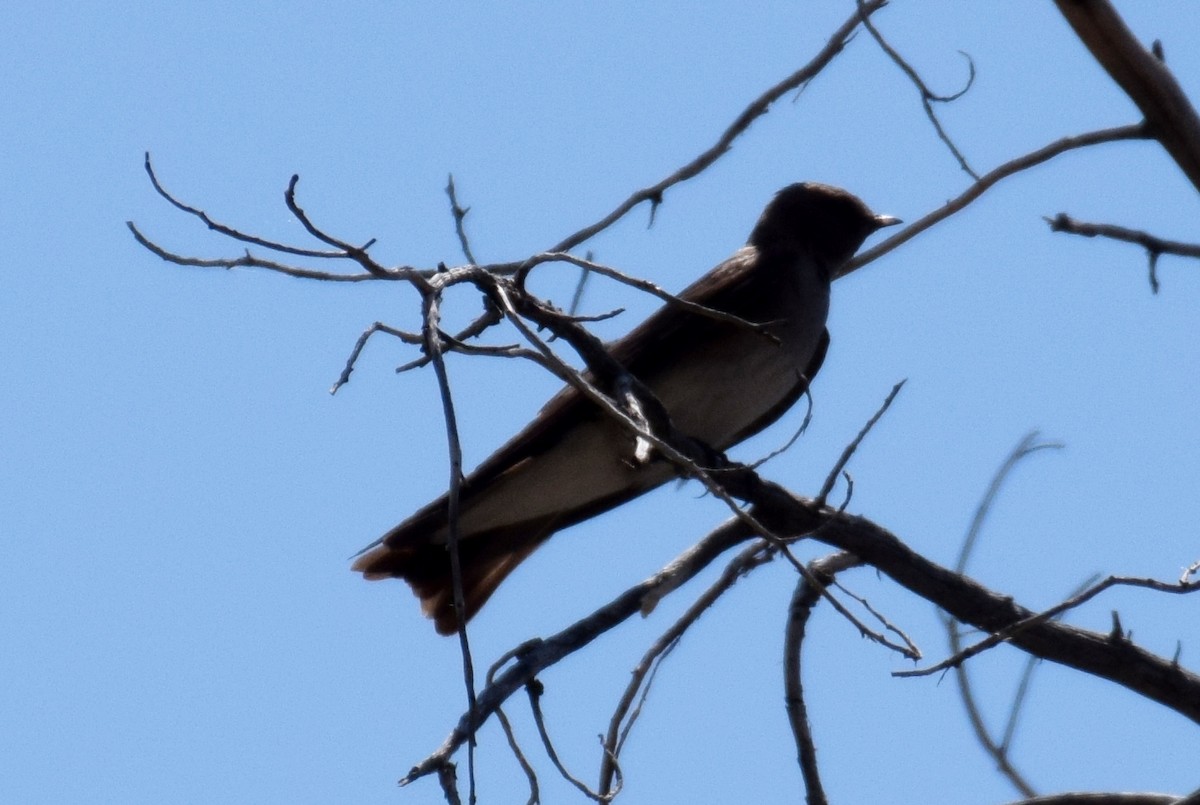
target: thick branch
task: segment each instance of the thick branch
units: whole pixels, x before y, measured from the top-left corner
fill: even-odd
[[[1200,191],[1200,118],[1170,71],[1161,60],[1140,44],[1108,0],[1055,0],[1059,10],[1091,53],[1144,114],[1154,136],[1163,146],[1196,188]]]
[[[745,469],[720,473],[720,482],[730,494],[755,502],[751,513],[776,534],[805,535],[852,553],[959,620],[989,632],[997,632],[1035,615],[1006,596],[922,557],[887,530],[865,518],[818,507]],[[1113,681],[1200,724],[1200,677],[1126,640],[1055,622],[1034,621],[1011,636],[1009,642],[1030,654]],[[651,579],[644,581],[567,629],[543,641],[534,641],[518,655],[515,663],[477,696],[477,725],[482,722],[513,693],[538,674],[640,611],[643,602],[662,583],[678,584],[693,577],[725,550],[755,534],[745,522],[735,517]],[[465,715],[443,745],[409,772],[402,785],[435,771],[451,757],[469,735],[470,717]]]

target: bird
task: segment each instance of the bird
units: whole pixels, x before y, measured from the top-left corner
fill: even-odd
[[[768,203],[743,247],[678,294],[679,298],[744,319],[743,323],[710,317],[669,303],[608,348],[614,359],[656,395],[678,431],[722,452],[773,423],[804,394],[823,363],[830,339],[826,326],[832,279],[874,231],[901,222],[892,216],[874,214],[860,199],[843,189],[809,181],[783,187]],[[570,384],[553,396],[530,423],[462,480],[459,493],[458,548],[465,611],[455,609],[449,552],[448,493],[429,503],[356,555],[351,568],[369,580],[400,578],[409,584],[439,634],[452,635],[477,612],[513,570],[556,532],[612,509],[679,476],[667,460],[635,461],[635,436]]]

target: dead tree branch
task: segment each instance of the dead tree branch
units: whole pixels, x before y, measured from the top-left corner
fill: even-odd
[[[1143,124],[1135,124],[1090,132],[1062,138],[1034,151],[1013,159],[987,173],[958,196],[875,246],[859,254],[844,266],[839,276],[845,276],[888,253],[927,229],[959,212],[1003,179],[1029,169],[1070,151],[1109,142],[1144,139],[1150,136]]]
[[[1140,43],[1108,0],[1055,0],[1058,9],[1093,56],[1143,113],[1149,131],[1163,146],[1195,187],[1200,192],[1200,117],[1165,63]]]
[[[966,83],[962,89],[950,95],[942,95],[932,92],[918,73],[883,36],[867,15],[863,14],[862,21],[864,26],[885,53],[909,79],[920,93],[923,108],[938,136],[957,161],[961,169],[977,182],[980,177],[972,168],[961,151],[947,133],[933,107],[933,103],[950,103],[964,96],[971,88],[975,79],[975,65],[969,54],[959,51],[967,61],[969,73]],[[857,0],[861,9],[863,0]]]
[[[1157,265],[1158,259],[1162,254],[1169,254],[1200,259],[1200,244],[1195,244],[1163,239],[1145,232],[1116,225],[1091,223],[1079,221],[1064,213],[1060,213],[1052,218],[1045,219],[1053,232],[1064,232],[1091,238],[1100,237],[1140,245],[1147,252],[1149,268],[1149,277],[1152,291],[1158,293]]]
[[[651,217],[662,202],[665,191],[674,185],[693,178],[713,164],[732,148],[733,143],[759,117],[767,113],[772,105],[786,94],[801,87],[818,75],[848,44],[861,21],[886,5],[886,0],[870,0],[852,14],[830,37],[827,43],[810,62],[766,91],[748,105],[717,139],[716,143],[667,177],[655,184],[635,192],[605,217],[565,238],[548,251],[565,252],[590,239],[622,218],[633,209],[644,202],[651,202]]]

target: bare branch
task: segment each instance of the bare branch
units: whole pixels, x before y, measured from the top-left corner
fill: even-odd
[[[546,726],[540,703],[545,688],[538,680],[533,679],[525,686],[529,699],[534,720],[548,757],[564,779],[571,784],[588,798],[598,802],[605,803],[609,802],[620,793],[620,784],[612,791],[608,793],[595,792],[582,781],[569,772],[559,758],[551,740]]]
[[[771,105],[789,92],[804,85],[818,74],[843,50],[862,19],[877,11],[886,4],[886,0],[869,0],[861,10],[857,9],[831,36],[827,43],[809,63],[775,85],[751,102],[720,136],[715,144],[667,177],[652,186],[636,191],[605,217],[565,238],[548,251],[565,252],[588,240],[620,219],[642,202],[651,202],[652,212],[662,203],[664,192],[674,185],[692,178],[710,166],[732,148],[732,144],[759,117],[767,113]]]
[[[609,793],[616,762],[650,688],[649,680],[660,666],[661,661],[672,651],[688,628],[730,588],[741,578],[754,568],[771,560],[773,553],[765,541],[759,540],[741,552],[727,564],[718,580],[691,604],[685,613],[666,631],[662,634],[646,652],[631,673],[631,678],[610,720],[607,735],[604,741],[605,752],[601,767],[599,790],[601,794]],[[662,596],[653,595],[649,607],[643,605],[641,614],[646,615]],[[625,720],[640,689],[643,693],[637,709]]]
[[[235,240],[266,248],[273,251],[299,256],[326,259],[337,259],[346,256],[340,251],[330,251],[306,249],[259,237],[242,231],[214,220],[203,210],[186,204],[167,191],[160,181],[153,167],[149,151],[144,153],[144,168],[155,191],[173,206],[182,211],[199,219],[211,230]]]
[[[359,247],[341,240],[325,232],[314,224],[303,209],[299,206],[296,196],[296,190],[299,180],[299,174],[294,174],[291,178],[285,194],[285,203],[287,207],[310,235],[336,248],[342,253],[337,256],[355,261],[370,274],[379,278],[386,279],[394,279],[394,272],[379,264],[370,257],[367,250],[374,244],[375,238]]]
[[[183,256],[165,249],[142,234],[131,220],[125,223],[138,243],[163,260],[177,265],[198,267],[231,269],[241,267],[262,268],[289,276],[306,279],[337,282],[356,282],[379,278],[369,273],[348,275],[303,268],[256,257],[247,251],[241,258],[230,258],[207,259]],[[403,277],[393,276],[388,278],[398,279]]]
[[[1039,433],[1035,430],[1025,435],[1013,449],[995,473],[976,510],[960,551],[955,567],[956,572],[965,572],[967,563],[993,505],[1007,479],[1015,468],[1023,459],[1036,452],[1048,449],[1063,449],[1066,445],[1056,442],[1038,443]]]
[[[519,278],[527,274],[533,267],[546,262],[564,262],[578,266],[587,272],[601,275],[650,294],[672,305],[704,317],[746,328],[756,332],[773,341],[779,341],[766,330],[769,322],[759,323],[752,322],[735,315],[683,299],[650,281],[628,275],[616,269],[578,257],[566,252],[546,252],[531,257],[519,265],[515,272]],[[496,273],[503,274],[503,269],[516,264],[503,265]]]
[[[465,608],[459,547],[459,508],[462,480],[462,453],[453,401],[442,351],[442,343],[438,333],[440,293],[429,288],[423,295],[424,318],[423,329],[425,349],[433,364],[439,386],[447,435],[450,471],[447,520],[448,524],[447,549],[450,559],[454,608],[458,617],[458,633],[468,705],[467,716],[469,803],[475,803],[476,799],[474,756],[476,731],[480,723],[476,698],[474,670],[464,612]]]
[[[787,713],[797,747],[798,761],[804,781],[807,805],[824,805],[828,801],[821,783],[816,758],[816,747],[812,735],[803,693],[801,666],[801,652],[807,623],[813,608],[822,596],[822,588],[833,582],[837,572],[855,566],[860,560],[852,554],[841,552],[812,562],[808,566],[815,584],[809,582],[808,578],[802,578],[798,582],[789,605],[785,632],[784,665],[785,700]]]
[[[1069,151],[1103,143],[1127,140],[1145,139],[1150,136],[1143,123],[1111,128],[1063,138],[1034,151],[1009,161],[987,173],[960,195],[870,249],[860,253],[843,267],[838,276],[845,276],[886,254],[919,234],[963,209],[1004,178],[1026,170]]]
[[[807,430],[811,422],[813,413],[813,400],[810,388],[806,387],[803,396],[806,402],[806,411],[801,423],[783,445],[774,449],[764,456],[756,460],[748,466],[756,470],[778,456],[790,449],[793,445]]]
[[[536,805],[540,800],[540,790],[537,776],[535,771],[522,750],[517,740],[512,726],[502,708],[497,706],[494,713],[500,723],[510,748],[518,762],[527,779],[530,789],[530,795],[526,805]]]
[[[1012,763],[1009,756],[1010,744],[1025,695],[1039,658],[1031,654],[1027,660],[1002,739],[998,743],[993,739],[976,700],[968,667],[965,663],[955,667],[955,677],[966,714],[979,743],[996,764],[996,768],[1023,796],[1033,797],[1037,792]],[[1038,433],[1033,431],[1024,436],[997,470],[977,507],[959,553],[955,568],[956,572],[964,572],[992,506],[1005,482],[1018,463],[1035,452],[1047,448],[1060,449],[1064,446],[1057,443],[1037,443]],[[963,649],[958,623],[951,617],[944,621],[951,653],[957,653]]]
[[[360,355],[370,337],[379,331],[393,336],[408,344],[422,344],[424,340],[421,336],[394,328],[377,320],[360,335],[345,364],[342,372],[329,391],[331,395],[336,393],[343,386],[348,383]]]
[[[511,695],[547,668],[587,645],[604,633],[640,611],[643,600],[663,583],[677,584],[679,578],[690,579],[699,573],[727,549],[751,536],[752,532],[740,521],[732,519],[683,553],[654,576],[630,588],[615,599],[557,634],[543,640],[530,641],[512,654],[516,661],[479,692],[477,699],[478,724],[482,722]],[[465,713],[457,726],[439,749],[413,768],[400,782],[405,785],[434,772],[453,755],[466,739],[470,719]]]
[[[460,797],[457,790],[457,783],[456,768],[453,763],[447,762],[438,767],[437,772],[437,776],[445,798],[448,805],[462,805]]]
[[[568,313],[573,316],[577,314],[580,305],[582,301],[585,290],[592,273],[590,269],[586,267],[581,267],[579,278],[572,296],[571,302],[568,308]],[[585,260],[590,264],[594,259],[594,255],[592,251],[588,250],[585,255]]]
[[[1060,794],[1034,797],[1009,803],[1007,805],[1196,805],[1171,795],[1150,793],[1108,792],[1072,792]]]
[[[1112,681],[1200,723],[1200,677],[1127,641],[1112,642],[1106,635],[1047,620],[1031,620],[1032,613],[1012,600],[919,555],[886,529],[862,517],[815,506],[778,486],[760,479],[751,500],[755,514],[780,535],[803,534],[852,553],[963,622],[996,633],[1018,623],[1022,625],[1006,639],[1032,654]],[[745,521],[733,518],[698,543],[654,577],[632,587],[606,605],[552,637],[527,644],[512,665],[478,694],[477,717],[480,724],[516,690],[547,668],[640,611],[642,603],[662,582],[679,586],[679,579],[691,579],[726,549],[756,533]],[[435,771],[465,742],[471,720],[465,714],[440,748],[422,761],[400,782],[405,784]],[[743,477],[722,475],[722,482],[747,482]]]
[[[850,597],[873,617],[886,631],[896,635],[904,644],[908,651],[903,654],[910,659],[919,659],[922,655],[919,648],[906,632],[894,624],[881,612],[871,605],[868,599],[855,593],[840,582],[835,580],[832,585],[846,595]],[[855,566],[863,564],[861,560],[857,560]],[[846,569],[851,566],[847,564]]]
[[[1150,589],[1160,592],[1179,594],[1189,594],[1200,590],[1200,582],[1184,583],[1170,583],[1148,578],[1110,576],[1089,589],[1039,613],[1031,614],[1000,629],[993,631],[988,637],[929,668],[910,671],[892,672],[895,677],[911,677],[931,675],[958,665],[966,660],[1003,642],[1011,641],[1023,631],[1033,626],[1043,624],[1069,610],[1077,607],[1090,600],[1100,593],[1114,586],[1126,586]]]
[[[1141,45],[1108,0],[1055,0],[1058,9],[1096,59],[1143,113],[1153,135],[1164,147],[1196,189],[1200,191],[1200,117],[1173,75],[1160,58]]]
[[[1156,272],[1157,259],[1163,254],[1170,254],[1187,257],[1200,258],[1200,244],[1195,244],[1163,239],[1145,232],[1111,224],[1102,224],[1082,222],[1072,218],[1065,213],[1060,213],[1052,218],[1045,218],[1052,231],[1073,234],[1088,237],[1101,237],[1140,245],[1146,250],[1149,262],[1149,273],[1152,292],[1157,293],[1159,289]]]
[[[885,53],[901,70],[919,90],[923,107],[940,140],[944,143],[958,162],[961,169],[977,181],[980,177],[970,166],[965,157],[946,132],[932,106],[934,102],[949,103],[961,98],[972,87],[975,77],[975,65],[969,54],[959,51],[967,60],[969,71],[967,82],[961,90],[950,95],[939,95],[932,92],[917,72],[885,39],[865,13],[862,17],[863,24]],[[862,10],[864,0],[858,0],[858,5]]]
[[[450,201],[452,214],[454,218],[456,232],[461,248],[466,259],[469,264],[476,264],[477,260],[474,256],[465,230],[464,219],[471,209],[461,207],[458,201],[456,191],[453,174],[449,174],[447,186],[445,189]]]
[[[838,460],[828,474],[824,483],[817,497],[817,506],[823,506],[837,479],[848,463],[854,453],[870,431],[880,420],[889,408],[904,385],[906,380],[896,383],[877,411],[859,432],[855,438],[846,446]]]
[[[455,346],[456,351],[469,351],[465,342],[478,336],[491,327],[503,321],[503,316],[488,295],[484,294],[482,298],[484,307],[484,311],[464,329],[452,336],[443,335],[449,343]],[[397,367],[395,371],[399,374],[413,369],[425,366],[429,361],[428,356],[422,355],[421,357]],[[517,354],[514,349],[512,355]]]

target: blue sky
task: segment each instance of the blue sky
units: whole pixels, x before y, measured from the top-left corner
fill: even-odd
[[[35,4],[19,0],[6,11],[0,62],[0,231],[6,244],[0,305],[0,645],[0,800],[8,802],[435,802],[431,781],[398,793],[393,781],[440,743],[464,705],[456,642],[436,636],[400,583],[364,584],[346,558],[443,489],[447,463],[432,373],[393,374],[412,351],[382,339],[370,344],[349,387],[327,394],[358,334],[375,319],[414,328],[417,296],[397,284],[324,285],[263,274],[168,267],[133,243],[126,219],[177,251],[219,257],[237,251],[154,196],[140,167],[147,149],[169,189],[221,219],[268,237],[304,241],[281,201],[289,176],[300,173],[300,201],[321,225],[353,242],[376,238],[379,260],[427,266],[461,260],[442,187],[454,172],[480,260],[516,259],[545,248],[705,149],[749,100],[808,60],[850,9],[850,3],[508,5],[252,3]],[[1023,463],[1003,492],[971,571],[1031,607],[1050,606],[1093,572],[1173,577],[1199,556],[1200,274],[1193,263],[1163,258],[1160,295],[1151,296],[1138,248],[1051,234],[1040,217],[1062,211],[1196,241],[1197,195],[1156,144],[1132,142],[1072,154],[1003,183],[965,212],[834,286],[831,353],[815,386],[811,431],[765,473],[801,493],[813,493],[841,450],[898,379],[909,385],[853,462],[854,511],[871,517],[935,560],[949,563],[994,468],[1031,428],[1068,446]],[[652,229],[640,210],[588,244],[599,260],[677,290],[735,250],[776,188],[806,178],[845,186],[878,210],[913,220],[965,189],[968,180],[934,136],[906,79],[861,35],[823,76],[761,120],[713,170],[669,192]],[[794,575],[783,565],[760,570],[703,619],[664,667],[624,757],[627,802],[795,802],[801,786],[781,701],[781,631]],[[937,89],[958,89],[968,51],[979,69],[975,88],[943,113],[947,127],[980,171],[1067,134],[1137,121],[1138,115],[1046,3],[928,3],[891,6],[876,21]],[[893,680],[902,664],[826,610],[811,625],[805,674],[827,790],[841,802],[1001,802],[1014,797],[972,740],[950,679]],[[473,625],[480,665],[528,637],[552,633],[655,570],[724,517],[720,505],[690,486],[664,490],[557,537],[509,580]],[[1048,665],[1040,668],[1013,759],[1044,792],[1081,788],[1184,792],[1195,787],[1196,725],[1097,680]],[[642,650],[701,589],[701,582],[544,675],[545,707],[565,761],[593,780],[606,719]],[[457,358],[450,363],[469,465],[519,429],[558,384],[529,366]],[[1115,608],[1141,645],[1197,668],[1200,600],[1116,590],[1072,614],[1071,623],[1104,631]],[[1139,37],[1163,39],[1169,64],[1193,99],[1200,98],[1200,23],[1189,3],[1119,4]],[[935,612],[886,580],[861,570],[843,580],[907,629],[933,661],[946,651]],[[486,727],[479,753],[482,802],[523,801],[523,779],[494,725]],[[1005,648],[975,664],[990,715],[1000,719],[1023,658]],[[596,331],[613,338],[655,307],[633,291],[595,280],[587,308],[629,311]],[[545,802],[574,797],[542,758],[523,706],[509,708],[541,771]],[[786,440],[802,416],[797,412],[735,453],[753,459]],[[575,272],[547,265],[533,287],[565,303]],[[466,292],[446,302],[452,321],[474,315],[478,302]]]

